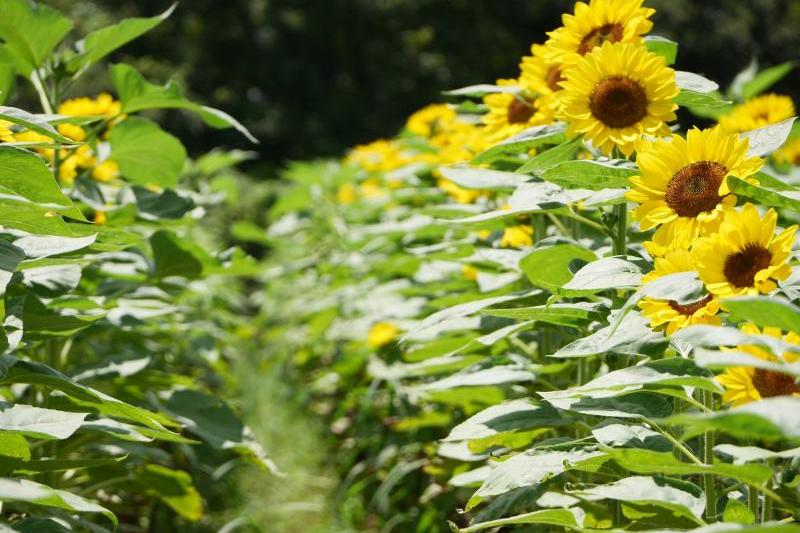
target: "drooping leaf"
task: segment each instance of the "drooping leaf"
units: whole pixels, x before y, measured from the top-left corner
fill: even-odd
[[[155,185],[163,187],[174,187],[177,183],[186,159],[186,150],[178,139],[162,130],[157,124],[141,117],[129,117],[112,129],[109,138],[112,152],[111,156],[119,165],[123,177],[138,185]]]
[[[56,10],[44,4],[30,2],[26,0],[4,0],[0,5],[0,37],[6,43],[5,48],[13,60],[20,75],[27,76],[35,69],[41,66],[55,48],[73,27],[72,22]]]

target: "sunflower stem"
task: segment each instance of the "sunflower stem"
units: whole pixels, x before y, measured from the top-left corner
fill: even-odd
[[[613,254],[619,256],[627,256],[627,203],[623,202],[615,207],[617,221],[616,222],[616,232],[613,239]]]
[[[748,488],[748,504],[751,511],[757,523],[759,520],[759,501],[757,488],[751,485]]]
[[[715,479],[713,474],[706,474],[703,479],[704,489],[706,497],[706,518],[709,522],[715,519],[717,512],[717,497],[716,492]],[[713,431],[706,431],[703,435],[703,462],[710,465],[714,463],[714,452],[713,452],[715,436]],[[714,396],[712,392],[703,390],[702,394],[704,406],[713,412],[714,406]]]

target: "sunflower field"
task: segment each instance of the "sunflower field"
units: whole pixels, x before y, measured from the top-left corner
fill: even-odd
[[[129,63],[109,61],[117,50],[161,25],[177,7],[152,16],[124,19],[85,34],[58,9],[30,0],[0,0],[0,287],[3,296],[0,371],[0,532],[377,533],[666,531],[800,533],[800,167],[800,131],[791,97],[770,92],[798,63],[745,67],[728,87],[681,67],[679,43],[660,36],[644,0],[593,0],[571,4],[559,27],[540,37],[512,77],[452,90],[412,114],[397,135],[353,147],[341,159],[291,163],[276,177],[243,171],[255,153],[221,148],[190,157],[183,141],[161,125],[164,112],[174,112],[204,129],[232,130],[246,143],[259,143],[236,117],[195,100],[176,81],[150,80]],[[109,91],[86,94],[93,79],[104,79]]]

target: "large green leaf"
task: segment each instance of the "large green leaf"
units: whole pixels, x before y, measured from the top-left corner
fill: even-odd
[[[6,43],[5,47],[8,53],[12,58],[20,74],[24,76],[30,75],[31,71],[41,66],[55,47],[67,34],[73,27],[72,22],[56,10],[44,4],[31,2],[27,0],[3,0],[0,4],[0,36]]]
[[[0,106],[0,118],[16,124],[36,133],[43,135],[63,144],[70,145],[76,144],[73,140],[60,134],[50,123],[49,120],[53,120],[53,116],[43,115],[35,115],[18,108],[4,106]]]
[[[155,267],[154,272],[155,276],[161,278],[171,276],[182,276],[190,279],[200,277],[204,269],[204,252],[194,244],[181,239],[174,233],[165,230],[161,230],[151,235],[150,242],[153,252]]]
[[[629,178],[639,173],[637,167],[628,160],[605,160],[601,161],[581,160],[574,161],[567,161],[552,167],[540,174],[543,179],[565,188],[575,188],[593,190],[602,190],[610,188],[629,188]]]
[[[594,252],[577,244],[566,243],[549,246],[536,247],[520,261],[520,267],[534,286],[541,287],[555,293],[573,277],[573,272],[577,270],[575,266],[595,260],[596,256]]]
[[[137,70],[128,65],[120,64],[113,66],[110,71],[110,75],[119,95],[122,105],[123,112],[130,113],[150,109],[183,109],[191,111],[199,115],[204,122],[211,127],[221,129],[233,127],[245,136],[252,142],[258,143],[257,139],[238,121],[223,111],[211,107],[198,104],[187,99],[183,94],[179,86],[171,81],[162,87],[148,82]]]
[[[178,139],[162,130],[157,124],[141,117],[130,117],[112,129],[109,139],[112,151],[111,156],[119,165],[123,177],[138,185],[155,185],[163,187],[174,187],[177,183],[186,159],[186,150]]]
[[[644,43],[648,50],[664,58],[667,65],[673,65],[676,59],[678,47],[678,43],[657,35],[649,35],[644,38]]]
[[[741,91],[742,96],[745,100],[753,98],[766,90],[786,76],[790,71],[796,67],[798,63],[795,61],[789,61],[766,69],[760,72],[751,79],[743,84]]]
[[[135,479],[146,488],[149,493],[161,500],[182,517],[190,521],[196,522],[203,517],[203,501],[194,484],[190,475],[184,471],[171,469],[160,465],[152,464],[144,466]]]
[[[19,404],[0,407],[0,431],[6,431],[35,438],[46,439],[66,439],[79,429],[88,413],[77,413],[41,408],[29,405]]]
[[[637,312],[633,311],[626,314],[618,324],[616,320],[616,314],[611,316],[611,325],[600,329],[591,334],[576,340],[562,347],[554,353],[552,357],[567,358],[586,357],[603,354],[644,355],[658,354],[666,347],[667,341],[663,333],[652,330],[649,325],[649,321]],[[617,314],[622,312],[617,310]]]
[[[471,533],[477,531],[505,526],[528,524],[542,524],[560,527],[568,530],[581,528],[583,524],[585,514],[583,510],[579,508],[574,508],[570,509],[544,509],[510,517],[493,520],[475,524],[465,528],[457,528],[453,526],[453,530],[462,533]]]
[[[111,511],[91,501],[69,492],[55,489],[39,483],[25,479],[0,478],[0,501],[13,502],[21,502],[67,510],[76,512],[101,513],[116,525],[118,520]]]
[[[480,189],[493,190],[512,189],[525,182],[528,178],[519,174],[466,166],[464,167],[442,167],[438,170],[444,177],[462,187],[470,189]]]
[[[537,126],[528,129],[515,136],[495,145],[487,150],[477,155],[472,161],[475,164],[491,163],[507,155],[512,155],[524,153],[532,149],[545,144],[557,144],[563,142],[566,129],[566,125],[562,123],[556,123],[551,125]]]
[[[741,320],[754,323],[759,327],[771,326],[779,328],[786,332],[791,331],[800,332],[800,309],[788,301],[774,297],[756,296],[753,297],[726,298],[723,302],[726,310]]]

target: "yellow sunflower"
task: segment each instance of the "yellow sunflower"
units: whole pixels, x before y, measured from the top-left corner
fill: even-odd
[[[470,204],[475,202],[479,198],[486,195],[486,192],[478,189],[467,189],[460,186],[454,182],[445,178],[439,178],[437,181],[437,187],[446,193],[456,202],[460,204]]]
[[[795,116],[795,109],[791,97],[775,94],[764,94],[737,106],[729,113],[719,118],[719,125],[728,132],[737,133],[752,130],[776,123]]]
[[[655,13],[654,9],[642,7],[643,0],[592,0],[587,4],[581,1],[575,4],[574,15],[565,14],[561,17],[563,26],[549,33],[547,46],[551,56],[567,63],[571,63],[607,42],[613,43],[620,42],[637,44],[641,42],[641,36],[649,32],[653,25],[649,18]]]
[[[721,297],[729,296],[767,294],[776,289],[776,282],[788,278],[792,270],[788,263],[797,226],[792,226],[775,235],[777,215],[773,209],[769,209],[762,219],[754,205],[746,203],[741,211],[727,210],[717,233],[697,239],[692,247],[692,262],[700,277],[710,292]]]
[[[654,237],[656,243],[687,248],[697,236],[715,230],[723,211],[736,205],[736,197],[730,193],[726,178],[732,174],[754,184],[759,183],[751,177],[762,167],[763,160],[757,157],[747,157],[748,142],[739,138],[738,134],[726,134],[719,127],[705,130],[694,128],[688,131],[685,139],[675,133],[670,141],[644,142],[637,145],[637,164],[641,174],[630,179],[632,189],[627,194],[627,199],[640,204],[633,212],[634,218],[639,220],[641,229],[647,230],[659,225],[664,225]]]
[[[486,126],[485,134],[494,142],[498,142],[515,135],[530,127],[547,124],[553,122],[554,114],[551,106],[546,103],[546,97],[536,97],[525,91],[520,90],[515,92],[502,92],[487,94],[483,100],[489,111],[481,119]],[[497,86],[508,87],[519,87],[518,80],[510,80],[502,79],[497,81]]]
[[[410,116],[406,123],[406,129],[410,132],[421,137],[430,138],[437,134],[439,131],[446,130],[450,127],[451,123],[457,120],[457,115],[454,109],[447,104],[431,104],[417,111]]]
[[[519,82],[523,88],[541,96],[545,97],[543,101],[555,112],[558,108],[559,102],[557,98],[548,98],[562,89],[560,84],[563,80],[563,66],[561,62],[548,56],[545,45],[533,44],[531,48],[531,55],[523,57],[520,66],[521,72]]]
[[[5,142],[16,142],[15,134],[12,129],[14,126],[14,124],[8,121],[0,119],[0,141]]]
[[[649,319],[651,328],[663,328],[668,336],[686,326],[699,324],[720,325],[722,320],[716,315],[719,310],[719,300],[709,293],[703,298],[695,302],[683,304],[673,300],[659,300],[651,298],[645,298],[638,303],[645,317]],[[670,274],[693,271],[689,250],[673,250],[664,257],[654,258],[654,270],[642,277],[642,283],[646,283]]]
[[[565,80],[561,84],[563,90],[555,94],[562,106],[557,116],[569,124],[568,133],[573,136],[582,134],[605,153],[609,155],[615,146],[626,155],[630,155],[634,149],[635,142],[644,135],[665,136],[670,132],[665,122],[674,120],[677,107],[673,102],[679,91],[676,85],[674,71],[666,66],[663,58],[648,51],[645,47],[632,44],[612,44],[607,42],[564,71]]]
[[[500,242],[500,247],[511,248],[525,248],[531,246],[533,243],[533,228],[529,225],[517,225],[506,227]]]
[[[723,396],[723,401],[737,406],[766,398],[785,395],[800,395],[800,391],[793,376],[773,370],[751,367],[730,367],[716,378],[719,383],[725,387],[726,391]],[[752,335],[762,334],[780,338],[789,343],[798,345],[798,352],[800,352],[800,336],[792,331],[783,337],[779,329],[771,327],[765,327],[762,332],[756,325],[746,324],[740,329],[745,333]],[[739,345],[735,350],[747,353],[765,361],[778,362],[777,358],[762,348],[752,345]],[[796,352],[786,352],[781,357],[787,362],[796,362],[799,356]]]
[[[384,139],[380,139],[368,144],[355,146],[345,159],[346,163],[357,165],[369,172],[384,172],[393,170],[402,167],[410,162],[410,158],[405,154],[392,142]]]
[[[60,104],[57,112],[62,115],[73,116],[100,116],[109,119],[117,117],[121,114],[121,103],[113,98],[109,93],[102,93],[95,99],[87,97],[83,97],[67,100]],[[58,129],[59,133],[75,141],[80,142],[85,140],[87,136],[86,132],[81,126],[73,124],[59,124]]]
[[[787,165],[796,166],[800,165],[800,138],[789,139],[780,149],[778,149],[773,155],[775,162],[781,165]]]
[[[400,330],[395,324],[388,322],[379,322],[374,324],[368,333],[367,339],[367,343],[370,347],[379,348],[390,343],[398,337]]]

